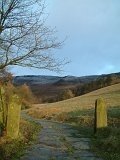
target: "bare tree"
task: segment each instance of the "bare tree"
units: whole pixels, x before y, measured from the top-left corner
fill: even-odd
[[[2,69],[6,67],[6,66],[15,65],[26,67],[33,67],[41,69],[47,69],[57,71],[59,71],[60,67],[62,64],[60,60],[53,58],[55,57],[51,55],[49,51],[53,49],[57,48],[61,46],[61,44],[54,35],[55,31],[49,27],[48,28],[45,24],[45,15],[44,17],[45,2],[42,0],[0,0],[0,69]]]

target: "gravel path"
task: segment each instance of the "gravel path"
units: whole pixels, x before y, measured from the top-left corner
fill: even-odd
[[[28,149],[23,157],[20,158],[20,160],[102,160],[102,159],[95,156],[90,150],[89,143],[89,139],[87,138],[76,138],[72,136],[73,132],[74,134],[78,134],[77,130],[72,129],[70,125],[58,123],[50,121],[36,119],[32,118],[24,113],[22,113],[22,115],[23,117],[35,122],[36,122],[42,125],[43,127],[39,134],[38,139],[37,137],[37,142]]]

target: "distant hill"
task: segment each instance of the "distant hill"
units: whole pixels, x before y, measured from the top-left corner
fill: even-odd
[[[42,75],[34,76],[36,75],[18,76],[14,77],[13,82],[16,85],[20,85],[27,84],[31,89],[33,93],[39,100],[39,102],[54,102],[60,100],[59,98],[58,100],[59,95],[64,93],[64,91],[69,89],[73,92],[74,96],[78,96],[99,88],[105,87],[104,85],[109,86],[107,85],[115,84],[120,82],[120,72],[118,73],[107,74],[101,75],[83,76],[82,77],[68,76],[61,77],[57,76],[46,76]],[[82,92],[82,91],[84,87],[84,92]]]
[[[51,76],[37,75],[39,76],[33,75],[28,75],[26,76],[18,76],[14,77],[13,82],[15,83],[13,84],[21,85],[25,83],[28,85],[33,85],[40,84],[44,85],[45,84],[50,84],[61,85],[68,84],[83,83],[87,83],[94,80],[100,76],[93,75],[95,76],[85,76],[81,77],[69,76],[60,77],[56,76]]]

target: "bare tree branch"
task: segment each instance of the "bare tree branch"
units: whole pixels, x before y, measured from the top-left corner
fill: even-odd
[[[52,49],[60,48],[59,47],[63,44],[59,42],[55,36],[55,30],[50,28],[45,25],[45,19],[44,15],[45,3],[43,0],[2,0],[0,2],[0,69],[2,69],[6,67],[6,66],[15,65],[26,67],[32,67],[42,69],[46,69],[54,71],[59,71],[61,66],[65,64],[64,60],[60,61],[54,58],[55,57],[48,52]]]

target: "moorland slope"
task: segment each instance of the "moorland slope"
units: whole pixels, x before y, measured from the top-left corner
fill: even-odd
[[[51,116],[55,114],[59,114],[63,112],[69,112],[79,110],[94,108],[95,101],[96,99],[101,97],[105,99],[108,107],[120,106],[120,83],[118,84],[117,84],[102,88],[81,96],[73,98],[67,100],[61,101],[54,103],[38,104],[34,104],[28,111],[30,115],[40,118],[41,117],[48,116],[52,115]]]

